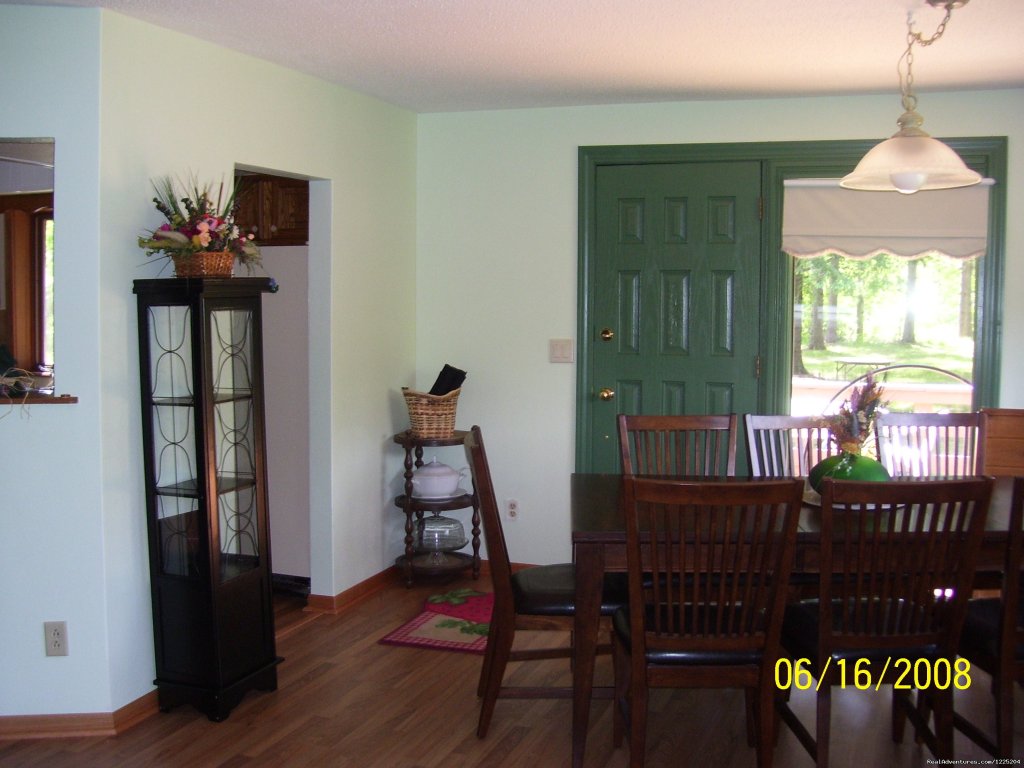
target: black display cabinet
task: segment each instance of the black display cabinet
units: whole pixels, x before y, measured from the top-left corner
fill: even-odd
[[[278,658],[275,649],[266,481],[260,297],[273,285],[267,278],[176,278],[134,281],[137,296],[145,479],[157,686],[161,711],[182,703],[192,703],[215,721],[223,720],[249,689],[276,690]]]

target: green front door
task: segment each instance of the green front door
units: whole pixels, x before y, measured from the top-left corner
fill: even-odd
[[[582,471],[618,472],[617,413],[669,414],[746,412],[756,410],[760,280],[760,225],[758,209],[761,184],[759,161],[691,162],[598,166],[595,178],[595,218],[587,336],[590,362],[588,404],[580,412],[587,415],[590,446],[584,446]]]

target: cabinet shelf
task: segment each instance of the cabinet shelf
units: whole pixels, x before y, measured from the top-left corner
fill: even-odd
[[[218,390],[214,392],[214,403],[219,404],[251,400],[253,396],[252,389],[237,389],[233,390]]]
[[[473,506],[473,494],[466,493],[447,498],[432,500],[402,494],[396,497],[394,502],[396,507],[404,510],[407,506],[416,511],[424,511],[437,512],[461,509]]]
[[[155,493],[159,496],[194,498],[200,498],[200,488],[196,478],[191,478],[173,484],[155,487]],[[217,474],[216,491],[218,495],[223,495],[256,486],[256,478],[252,476],[242,476]]]
[[[251,400],[253,396],[252,389],[240,389],[236,390],[218,390],[214,392],[213,399],[214,404]],[[195,406],[195,397],[190,395],[182,396],[155,396],[151,398],[151,404],[155,406],[190,407]]]
[[[416,552],[411,555],[401,555],[396,560],[396,566],[403,570],[411,569],[414,574],[426,576],[440,576],[458,573],[474,567],[475,561],[475,555],[459,552],[446,552],[441,562],[434,561],[432,553],[424,553]]]
[[[150,403],[154,406],[190,407],[194,406],[194,398],[190,395],[186,396],[167,396],[153,397]]]

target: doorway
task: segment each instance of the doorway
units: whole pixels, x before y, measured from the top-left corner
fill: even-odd
[[[758,208],[762,166],[755,161],[610,165],[599,169],[596,178],[596,232],[592,294],[593,321],[589,330],[594,391],[588,431],[594,436],[587,459],[592,472],[616,472],[619,468],[615,418],[618,413],[643,414],[725,413],[754,409],[757,399],[758,313],[744,310],[757,304],[759,294],[760,226]]]
[[[310,395],[307,384],[310,365],[309,226],[309,180],[265,172],[237,171],[235,181],[239,191],[239,227],[255,234],[262,256],[263,270],[278,283],[278,291],[264,296],[262,306],[269,521],[274,592],[306,596],[311,589]]]
[[[783,186],[787,179],[841,177],[850,171],[877,140],[790,142],[580,147],[579,152],[579,257],[577,313],[576,472],[611,471],[598,443],[614,442],[594,412],[603,404],[598,395],[605,386],[597,378],[603,327],[597,302],[598,259],[598,176],[606,167],[628,165],[753,162],[760,164],[759,187],[754,194],[758,202],[759,257],[756,300],[737,305],[744,314],[756,314],[756,359],[752,362],[756,394],[754,402],[735,400],[732,408],[737,412],[788,413],[790,406],[793,363],[793,259],[781,251]],[[1004,136],[945,140],[975,172],[995,180],[990,196],[988,249],[974,276],[978,306],[974,329],[974,391],[972,409],[999,404],[999,357],[1003,295],[1003,275],[1007,163],[1007,141]]]

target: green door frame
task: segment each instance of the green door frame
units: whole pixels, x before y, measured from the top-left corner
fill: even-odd
[[[594,261],[592,251],[595,238],[595,188],[597,167],[604,165],[695,162],[758,161],[763,163],[762,183],[761,258],[762,275],[760,303],[762,318],[760,345],[762,364],[758,395],[759,411],[778,414],[787,410],[791,385],[791,333],[793,260],[781,251],[783,181],[792,178],[839,177],[851,171],[864,153],[876,144],[878,140],[839,140],[835,141],[710,144],[595,146],[579,148],[577,387],[576,408],[576,471],[589,471],[586,447],[591,439],[590,424],[593,390],[590,324]],[[969,137],[942,140],[959,153],[970,168],[995,181],[989,196],[988,248],[978,273],[975,327],[974,408],[999,405],[999,390],[1005,248],[1007,137]],[[786,312],[765,311],[774,305],[787,308]]]

